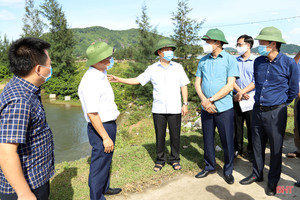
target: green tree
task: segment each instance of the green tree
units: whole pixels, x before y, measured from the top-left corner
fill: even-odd
[[[34,4],[34,0],[26,0],[25,3],[25,14],[23,18],[23,22],[24,24],[22,29],[23,31],[22,37],[34,37],[39,38],[42,36],[45,25],[41,19],[40,18],[40,14],[39,10],[35,8]]]
[[[145,4],[142,7],[142,13],[140,17],[137,17],[136,22],[138,25],[139,34],[137,51],[136,58],[137,62],[148,64],[152,62],[156,57],[154,54],[154,48],[158,38],[156,28],[154,28],[150,25],[149,18],[147,14],[147,8]]]
[[[176,56],[181,58],[188,59],[188,57],[192,57],[199,53],[200,53],[200,49],[198,45],[197,44],[200,40],[198,33],[205,20],[203,20],[199,23],[195,20],[188,17],[189,13],[193,10],[188,6],[188,0],[179,0],[178,3],[177,9],[179,9],[175,12],[172,12],[172,18],[174,26],[175,26],[174,30],[174,34],[170,37],[175,41],[177,45]]]
[[[73,54],[75,42],[72,30],[68,28],[68,24],[64,13],[61,4],[60,6],[56,0],[45,0],[45,2],[41,5],[42,13],[49,22],[49,28],[50,32],[43,35],[43,39],[44,39],[50,42],[51,46],[49,50],[49,54],[51,59],[51,64],[53,68],[53,77],[45,85],[45,89],[47,93],[54,93],[61,97],[64,96],[69,95],[76,99],[77,95],[77,90],[80,79],[76,76],[77,74]]]
[[[9,64],[8,53],[10,45],[9,39],[8,41],[6,34],[5,36],[4,34],[3,40],[1,36],[0,37],[0,80],[4,79],[8,79],[8,78],[12,77],[12,74],[9,69]]]
[[[45,17],[49,20],[49,27],[50,33],[45,35],[45,39],[51,43],[51,47],[49,53],[51,57],[53,68],[53,75],[58,77],[63,76],[67,74],[72,74],[77,69],[73,66],[74,64],[74,59],[73,54],[75,43],[74,36],[72,30],[68,28],[67,20],[61,6],[60,6],[56,0],[46,0],[41,6],[42,12]]]

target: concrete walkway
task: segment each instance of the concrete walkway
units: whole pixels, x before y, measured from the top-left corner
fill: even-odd
[[[270,197],[265,194],[265,189],[267,185],[267,178],[269,166],[269,149],[267,149],[266,156],[266,164],[264,172],[264,181],[259,183],[254,183],[250,185],[240,185],[239,181],[250,174],[252,170],[252,164],[239,156],[235,161],[234,170],[233,174],[235,178],[235,183],[229,186],[224,180],[222,174],[222,170],[218,170],[216,173],[208,175],[206,178],[200,179],[193,178],[195,176],[183,175],[179,176],[172,180],[165,183],[158,187],[149,188],[141,193],[122,194],[115,196],[107,197],[108,200],[157,200],[161,199],[166,200],[217,200],[221,199],[224,200],[241,200],[282,199],[287,200],[300,199],[300,188],[295,187],[293,183],[297,180],[300,180],[300,158],[286,158],[285,154],[295,150],[294,148],[293,138],[289,138],[284,141],[283,154],[283,165],[281,177],[278,186],[281,186],[287,190],[282,190],[282,194],[276,194],[276,196]]]

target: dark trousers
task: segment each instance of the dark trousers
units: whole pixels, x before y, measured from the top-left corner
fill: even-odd
[[[91,123],[88,123],[87,130],[90,144],[92,147],[91,160],[89,177],[90,197],[91,200],[105,200],[104,195],[108,188],[110,182],[109,175],[111,163],[112,161],[113,153],[105,153],[104,150],[103,141],[101,137],[94,128]],[[116,133],[117,127],[115,122],[108,123],[102,123],[109,136],[115,144]]]
[[[37,199],[38,200],[48,200],[49,198],[50,190],[50,186],[49,181],[47,182],[43,185],[40,187],[36,189],[33,189],[32,191],[35,195]],[[3,200],[17,200],[18,198],[16,193],[12,194],[4,194],[0,193],[0,199]]]
[[[161,114],[153,113],[153,117],[156,136],[156,147],[157,159],[156,163],[164,165],[166,161],[165,146],[165,142],[167,123],[169,129],[170,139],[171,153],[169,159],[170,163],[179,163],[180,159],[180,142],[181,120],[181,114]]]
[[[297,108],[297,114],[296,118],[297,120],[297,124],[299,128],[298,129],[299,139],[300,137],[300,130],[299,132],[300,126],[300,101],[297,101],[296,110]],[[295,132],[294,134],[296,134]],[[296,100],[295,101],[296,103]]]
[[[280,177],[282,165],[282,148],[284,135],[286,127],[287,119],[287,107],[285,106],[277,108],[273,110],[264,112],[260,110],[256,104],[253,109],[252,130],[252,137],[254,157],[253,166],[253,174],[258,178],[263,178],[263,172],[265,161],[265,151],[267,140],[269,140],[270,148],[271,152],[270,159],[270,168],[268,176],[268,185],[271,187],[276,187]]]
[[[250,111],[242,112],[238,102],[234,102],[234,127],[234,143],[235,151],[238,151],[240,155],[241,154],[243,153],[243,143],[244,121],[246,121],[247,133],[248,143],[247,148],[248,154],[252,154],[253,153],[252,142],[252,135],[251,131],[252,121],[252,110]]]
[[[215,150],[215,146],[214,142],[215,132],[217,126],[218,130],[224,152],[224,162],[225,164],[223,169],[225,174],[228,175],[232,174],[233,169],[234,155],[234,145],[233,136],[234,122],[233,124],[234,117],[234,113],[232,108],[228,110],[220,113],[210,114],[204,110],[201,110],[202,129],[203,133],[204,145],[204,149],[205,171],[211,171],[216,169]]]

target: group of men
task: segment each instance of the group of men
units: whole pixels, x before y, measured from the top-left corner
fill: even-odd
[[[285,43],[279,30],[274,27],[265,27],[255,39],[259,41],[258,51],[261,56],[255,59],[250,52],[254,42],[251,36],[241,35],[237,40],[237,49],[240,56],[236,58],[225,51],[222,46],[228,43],[222,31],[218,29],[211,29],[201,38],[206,42],[203,46],[204,51],[207,55],[200,59],[196,72],[195,89],[201,101],[201,114],[204,145],[204,154],[205,168],[197,174],[195,178],[203,178],[216,170],[215,152],[214,145],[215,130],[217,126],[224,152],[224,179],[229,184],[234,184],[234,178],[232,174],[234,157],[243,154],[243,124],[246,119],[248,134],[248,145],[247,149],[249,158],[253,163],[253,171],[250,176],[240,181],[241,184],[249,184],[253,182],[263,181],[263,173],[266,143],[269,141],[271,152],[270,169],[268,179],[267,195],[275,195],[277,184],[280,178],[282,158],[282,146],[287,118],[287,107],[299,93],[299,74],[296,62],[280,52],[281,43]],[[93,43],[86,51],[88,68],[79,85],[78,92],[85,118],[88,123],[87,130],[89,141],[92,147],[89,181],[90,193],[90,200],[105,200],[104,194],[116,194],[121,192],[121,188],[109,188],[110,178],[109,173],[113,155],[117,129],[116,120],[119,114],[110,82],[115,82],[133,85],[139,84],[144,85],[150,81],[153,86],[153,102],[152,109],[156,140],[156,160],[153,170],[158,173],[164,166],[167,161],[165,150],[165,141],[167,125],[169,130],[171,151],[169,161],[174,170],[180,170],[180,140],[181,118],[188,113],[188,93],[187,86],[190,82],[181,64],[172,61],[176,47],[172,41],[164,39],[158,42],[153,54],[159,56],[159,61],[151,65],[141,74],[135,78],[122,78],[107,74],[106,70],[112,67],[114,62],[113,57],[114,49],[103,42]],[[40,86],[50,78],[52,73],[51,61],[47,51],[51,44],[35,38],[22,38],[12,44],[9,52],[10,68],[14,75],[13,79],[6,86],[0,96],[0,110],[1,114],[0,133],[0,199],[49,199],[49,180],[54,174],[53,142],[52,133],[46,121],[45,115],[40,96]]]

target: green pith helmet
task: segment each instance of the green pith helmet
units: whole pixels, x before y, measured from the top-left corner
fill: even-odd
[[[114,48],[110,46],[104,42],[97,42],[97,43],[90,45],[86,51],[87,59],[87,61],[86,66],[90,66],[95,64],[103,60],[108,57],[112,56],[113,52],[114,52]]]
[[[270,27],[266,27],[261,30],[259,34],[255,39],[256,40],[273,41],[283,43],[285,44],[286,43],[284,39],[282,38],[282,34],[280,30],[272,26]]]
[[[165,47],[173,47],[173,51],[174,50],[176,49],[176,45],[172,40],[166,39],[161,39],[163,40],[159,40],[155,47],[155,51],[154,54],[158,56],[158,55],[157,51]]]
[[[220,30],[216,28],[215,29],[211,29],[207,31],[206,35],[205,35],[200,39],[205,40],[207,40],[208,39],[220,41],[226,43],[224,44],[228,44],[227,39],[226,41],[224,33]]]

